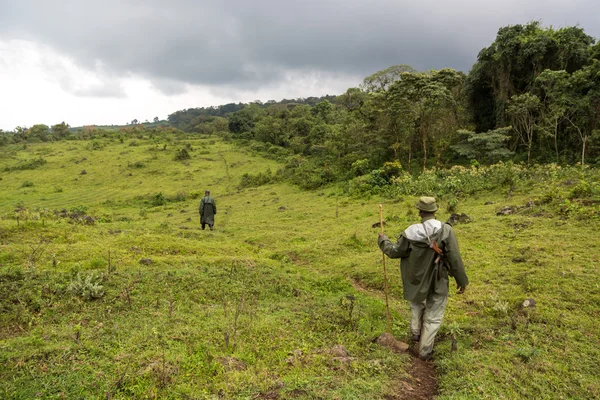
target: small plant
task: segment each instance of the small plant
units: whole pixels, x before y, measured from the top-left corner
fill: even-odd
[[[586,181],[582,180],[579,184],[572,189],[569,197],[572,199],[586,197],[591,195],[592,193],[592,188],[590,184]]]
[[[179,161],[184,160],[191,159],[191,156],[186,148],[183,148],[176,152],[176,153],[174,157],[174,160]]]
[[[128,161],[128,167],[131,168],[139,169],[140,168],[144,168],[145,166],[145,164],[141,161],[135,161],[137,162],[129,163]]]
[[[447,210],[448,212],[453,213],[457,211],[459,202],[457,198],[453,198],[448,201]]]
[[[29,181],[24,181],[21,186],[23,188],[28,187],[32,187],[34,186],[33,182]]]
[[[166,199],[162,193],[163,192],[160,192],[152,196],[151,201],[151,205],[155,207],[158,206],[162,206],[166,204]]]
[[[139,214],[141,218],[146,219],[147,217],[148,212],[147,209],[143,208],[140,208]]]
[[[528,362],[537,355],[539,354],[539,350],[534,347],[529,346],[527,347],[522,347],[518,348],[515,350],[515,354],[524,362]]]
[[[104,278],[104,274],[96,275],[92,273],[88,275],[84,278],[82,278],[81,273],[78,273],[76,279],[71,282],[68,287],[68,291],[75,296],[80,297],[85,300],[91,300],[101,298],[104,294],[103,286],[100,284]]]

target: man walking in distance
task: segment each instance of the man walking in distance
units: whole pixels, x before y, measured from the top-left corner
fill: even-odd
[[[217,212],[216,203],[214,199],[210,195],[210,191],[206,189],[204,196],[201,200],[199,207],[200,219],[201,226],[203,231],[205,228],[207,224],[212,232],[214,225],[214,216]]]
[[[413,341],[418,343],[419,359],[428,360],[432,357],[434,340],[441,324],[448,299],[449,283],[449,276],[453,276],[457,284],[459,294],[464,293],[468,280],[461,257],[455,232],[449,224],[445,224],[435,219],[435,213],[438,209],[435,199],[431,197],[421,197],[416,205],[421,219],[421,223],[409,226],[400,236],[396,244],[392,244],[386,235],[380,233],[378,241],[379,247],[389,258],[401,258],[401,271],[404,293],[404,298],[410,302],[411,314],[410,327]]]

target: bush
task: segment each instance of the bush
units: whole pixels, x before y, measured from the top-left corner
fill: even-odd
[[[34,186],[33,182],[29,181],[24,181],[21,186],[23,188],[27,187],[31,187]]]
[[[137,161],[133,163],[129,163],[128,161],[128,167],[131,168],[135,168],[137,169],[145,167],[145,164],[141,161]]]
[[[270,183],[273,179],[273,175],[270,169],[268,169],[264,172],[261,172],[257,174],[253,175],[248,173],[244,173],[241,178],[240,183],[238,187],[240,188],[257,187]]]
[[[191,159],[191,156],[186,148],[183,148],[176,152],[176,153],[174,157],[174,160],[179,161],[184,160]]]
[[[30,170],[35,169],[43,165],[47,162],[46,160],[40,157],[35,159],[20,163],[14,166],[10,167],[6,167],[5,170],[7,172],[21,170]]]
[[[68,291],[75,296],[81,297],[85,300],[91,300],[95,299],[100,298],[104,295],[103,287],[100,283],[104,280],[104,274],[97,275],[93,274],[87,275],[84,279],[78,272],[76,279],[70,283],[68,287]]]
[[[351,168],[352,171],[355,176],[361,176],[367,174],[369,171],[369,160],[367,159],[362,159],[356,161],[352,163]]]
[[[163,192],[159,192],[151,197],[151,205],[156,207],[157,206],[162,206],[166,204],[166,199],[162,193]]]

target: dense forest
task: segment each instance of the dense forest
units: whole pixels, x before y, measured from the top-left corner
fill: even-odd
[[[350,88],[341,95],[289,100],[230,104],[215,107],[187,109],[175,112],[163,123],[143,124],[134,123],[113,130],[90,127],[74,130],[64,123],[52,126],[36,125],[29,128],[19,127],[12,132],[1,132],[0,144],[82,138],[111,135],[166,135],[179,132],[190,134],[219,134],[272,156],[286,160],[285,174],[304,186],[315,187],[331,182],[373,173],[385,180],[402,170],[412,173],[459,164],[478,166],[504,161],[520,163],[600,164],[600,45],[580,27],[551,28],[542,26],[539,22],[501,27],[494,42],[480,51],[477,61],[468,74],[450,68],[420,72],[407,65],[395,65],[366,77],[360,87]]]

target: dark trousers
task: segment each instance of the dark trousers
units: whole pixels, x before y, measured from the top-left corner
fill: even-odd
[[[205,230],[205,225],[207,225],[207,224],[203,223],[201,224],[202,230]],[[209,230],[213,230],[213,225],[208,224],[209,228],[211,229]]]

